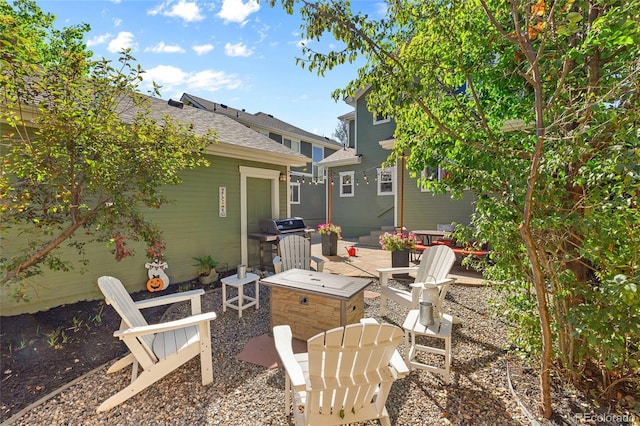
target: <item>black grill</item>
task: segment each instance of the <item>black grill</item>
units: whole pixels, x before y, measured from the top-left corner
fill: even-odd
[[[276,235],[285,234],[294,234],[307,235],[307,228],[302,218],[294,217],[295,218],[275,219],[262,219],[260,222],[260,228],[263,233]]]
[[[310,239],[311,235],[315,230],[307,227],[302,218],[294,217],[295,218],[275,219],[262,219],[259,223],[261,232],[249,233],[248,237],[254,240],[258,240],[260,245],[260,266],[263,270],[266,265],[270,265],[273,254],[277,252],[277,244],[280,239],[290,235],[299,235]],[[265,254],[269,254],[269,259],[265,261]]]

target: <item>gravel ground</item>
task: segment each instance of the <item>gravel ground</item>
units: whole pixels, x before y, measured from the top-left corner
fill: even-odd
[[[248,309],[239,320],[236,311],[230,310],[223,314],[221,308],[221,289],[211,290],[204,296],[203,311],[215,311],[219,317],[211,323],[214,370],[214,384],[204,387],[200,383],[199,358],[192,360],[149,388],[106,413],[96,413],[97,406],[116,391],[125,387],[130,379],[130,368],[107,376],[105,366],[91,373],[43,404],[33,408],[14,422],[18,425],[78,425],[130,425],[134,424],[177,425],[287,425],[287,419],[284,413],[284,375],[282,369],[269,369],[234,359],[250,338],[269,332],[269,290],[262,285],[260,310]],[[462,319],[462,324],[454,326],[453,343],[452,384],[446,385],[438,376],[416,369],[405,378],[394,382],[387,404],[392,424],[401,425],[448,424],[465,425],[506,425],[529,424],[528,419],[517,406],[508,388],[505,370],[507,355],[506,325],[490,315],[487,304],[491,291],[485,287],[471,287],[452,285],[449,290],[445,308]],[[379,298],[365,299],[365,315],[401,326],[407,311],[391,303],[387,316],[383,318],[378,317]],[[165,315],[169,320],[184,315],[187,306],[174,304]],[[379,287],[375,281],[367,290],[377,291]],[[251,286],[245,286],[245,291],[251,295]],[[402,343],[398,349],[404,354],[404,347]]]

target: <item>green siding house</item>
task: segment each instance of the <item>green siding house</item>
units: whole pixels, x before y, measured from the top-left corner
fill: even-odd
[[[377,236],[381,230],[402,226],[409,230],[422,229],[436,229],[437,224],[447,224],[452,222],[469,224],[474,208],[474,195],[466,192],[461,200],[454,200],[448,195],[436,195],[420,187],[418,180],[420,176],[411,177],[409,171],[404,169],[400,163],[385,168],[381,165],[386,161],[394,142],[395,122],[387,117],[381,117],[368,110],[366,97],[367,91],[362,89],[353,97],[345,100],[354,110],[338,118],[349,125],[349,146],[324,159],[320,164],[327,169],[329,178],[334,183],[328,190],[328,197],[331,197],[331,222],[341,226],[345,237],[354,238],[360,237],[361,241],[377,244]]]
[[[257,265],[259,261],[259,246],[257,241],[248,238],[248,234],[258,230],[259,219],[285,216],[289,210],[288,185],[285,178],[290,167],[301,167],[309,163],[309,158],[221,114],[186,106],[179,102],[150,98],[153,114],[159,117],[167,113],[183,123],[192,124],[196,134],[204,134],[210,129],[216,132],[217,143],[208,146],[204,151],[211,165],[184,172],[182,185],[166,187],[165,193],[173,202],[158,209],[150,209],[145,213],[161,228],[167,247],[165,253],[168,266],[166,272],[172,284],[196,278],[197,268],[192,257],[210,255],[231,270],[241,263]],[[97,287],[97,278],[103,275],[110,275],[120,278],[130,292],[145,290],[147,278],[145,247],[132,245],[137,255],[117,262],[109,248],[97,242],[86,246],[86,256],[90,261],[86,270],[75,269],[69,272],[54,272],[47,270],[41,275],[28,278],[29,301],[15,301],[6,285],[0,288],[1,316],[35,312],[68,303],[103,298]],[[9,257],[18,245],[19,235],[6,232],[1,236],[3,256]],[[9,127],[5,123],[3,131]]]
[[[285,213],[287,217],[291,216],[302,217],[307,226],[314,227],[325,221],[326,206],[326,181],[324,171],[318,163],[338,150],[343,148],[342,144],[326,137],[317,135],[292,125],[264,112],[252,113],[247,112],[243,109],[237,109],[225,104],[209,101],[191,94],[184,93],[180,99],[184,104],[225,115],[230,118],[309,158],[308,162],[304,165],[291,167],[288,171],[288,198],[290,202],[290,210]]]

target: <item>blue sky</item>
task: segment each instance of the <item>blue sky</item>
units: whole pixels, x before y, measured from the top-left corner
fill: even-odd
[[[116,60],[121,47],[130,47],[140,66],[147,71],[145,79],[160,83],[162,99],[177,99],[185,92],[252,113],[264,112],[318,135],[331,137],[338,123],[337,117],[351,110],[343,101],[336,102],[329,96],[334,89],[344,87],[355,75],[359,62],[338,67],[321,77],[295,64],[295,58],[301,56],[300,42],[305,42],[315,50],[323,51],[341,46],[328,36],[319,42],[302,40],[300,28],[301,18],[296,15],[287,15],[280,6],[270,8],[266,1],[244,0],[218,0],[210,1],[188,0],[37,0],[38,4],[43,11],[56,15],[56,26],[60,27],[88,23],[92,30],[85,36],[88,47],[98,57]],[[352,4],[353,9],[369,13],[373,17],[379,17],[385,11],[385,2],[376,0],[354,0]]]

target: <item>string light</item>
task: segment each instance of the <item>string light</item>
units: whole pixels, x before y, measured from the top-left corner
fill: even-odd
[[[293,175],[289,173],[290,181],[291,182],[295,181],[291,178],[294,176],[298,176],[297,182],[303,184],[305,183],[318,185],[319,184],[329,183],[334,186],[334,178],[329,179],[328,176],[326,179],[322,179],[316,176],[312,176],[307,179],[304,174],[297,175]],[[378,176],[377,169],[381,167],[377,166],[374,166],[369,168],[362,171],[354,172],[353,182],[355,186],[359,186],[359,179],[358,177],[359,173],[362,173],[363,182],[369,185],[370,181],[369,177],[367,173],[372,171],[376,171],[373,175],[373,181],[377,183],[378,181]]]

